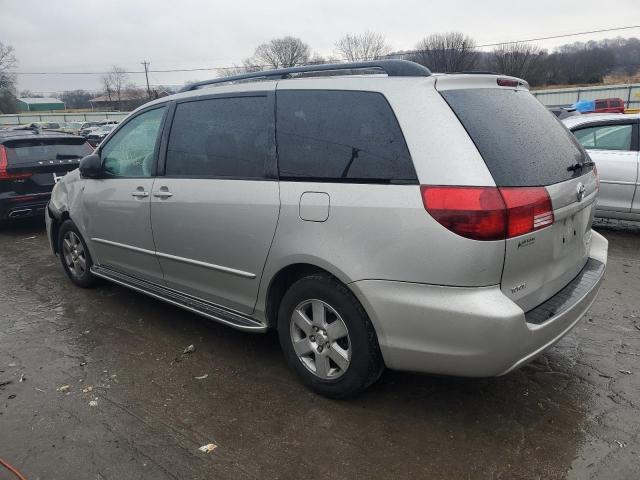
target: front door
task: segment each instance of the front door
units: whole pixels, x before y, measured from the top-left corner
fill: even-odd
[[[279,190],[275,175],[273,93],[253,91],[251,95],[192,99],[177,103],[169,137],[164,176],[158,176],[151,194],[151,216],[157,253],[168,287],[244,313],[251,313],[254,307],[262,273],[275,231],[279,213]]]
[[[597,125],[587,126],[574,130],[575,135],[580,143],[588,150],[590,156],[595,163],[600,176],[600,188],[596,210],[619,212],[625,213],[630,212],[638,178],[638,162],[637,123],[631,122],[624,123],[618,122],[603,123]]]
[[[156,257],[150,220],[150,195],[153,187],[159,135],[162,127],[166,106],[142,112],[128,121],[99,149],[104,172],[103,178],[86,180],[82,199],[85,225],[97,264],[131,275],[161,284],[163,280],[162,270]]]

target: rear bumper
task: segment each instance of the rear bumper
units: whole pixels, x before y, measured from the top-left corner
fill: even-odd
[[[367,310],[374,325],[386,365],[393,369],[473,377],[495,376],[507,373],[534,359],[572,329],[593,303],[601,285],[606,265],[608,241],[598,233],[593,232],[589,265],[603,265],[579,282],[572,282],[539,308],[547,306],[547,318],[540,322],[540,310],[537,316],[527,313],[502,293],[499,286],[473,288],[463,287],[448,287],[402,282],[366,280],[349,284]]]
[[[0,195],[0,220],[23,218],[43,215],[46,209],[47,204],[50,198],[50,193],[36,193],[38,194],[20,195]]]

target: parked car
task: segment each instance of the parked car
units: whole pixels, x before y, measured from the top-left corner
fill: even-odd
[[[555,107],[549,109],[551,113],[553,113],[558,119],[562,119],[573,116],[578,116],[582,114],[573,107]]]
[[[91,153],[92,149],[83,138],[62,133],[41,131],[37,129],[25,129],[21,130],[0,130],[0,223],[10,219],[43,215],[54,184],[69,171],[77,168],[81,158]]]
[[[610,98],[608,99],[584,100],[576,102],[572,107],[581,113],[624,113],[625,109],[625,101],[619,98]]]
[[[63,123],[59,131],[76,135],[79,135],[84,122],[78,122],[67,122]]]
[[[58,130],[61,128],[61,124],[58,122],[32,122],[22,126],[29,128],[35,128],[47,130]]]
[[[583,147],[588,151],[591,158],[596,164],[600,177],[600,192],[596,208],[596,217],[632,220],[640,220],[640,183],[638,172],[640,159],[639,144],[639,130],[640,114],[613,114],[598,114],[567,118],[562,121],[574,134]]]
[[[104,119],[106,120],[99,121],[85,122],[80,129],[80,135],[87,137],[91,133],[101,127],[107,125],[115,125],[119,123],[114,120]]]
[[[90,132],[86,137],[87,141],[94,147],[98,145],[116,126],[115,124],[109,124],[98,127]]]
[[[412,62],[389,60],[356,64],[326,65],[262,72],[192,84],[185,92],[150,102],[129,115],[79,167],[55,187],[46,218],[50,242],[70,280],[84,288],[102,277],[241,330],[261,333],[276,328],[286,360],[307,386],[324,395],[341,398],[357,393],[375,381],[385,368],[467,376],[503,375],[535,358],[569,331],[595,300],[607,261],[607,240],[590,228],[597,194],[597,174],[582,147],[529,92],[525,81],[489,74],[430,75],[429,70]],[[356,75],[363,68],[388,75]]]
[[[607,99],[599,99],[595,100],[595,108],[594,113],[624,113],[625,107],[625,101],[620,98],[609,98]]]

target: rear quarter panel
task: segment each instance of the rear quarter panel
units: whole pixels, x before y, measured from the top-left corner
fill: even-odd
[[[391,280],[439,285],[470,286],[498,285],[501,279],[505,241],[479,242],[458,236],[437,223],[425,210],[418,185],[391,185],[295,182],[282,181],[280,185],[281,212],[272,248],[267,261],[257,309],[263,308],[270,279],[281,269],[293,263],[309,263],[325,269],[345,283],[366,279]],[[427,184],[496,186],[477,150],[460,123],[434,87],[433,79],[381,78],[365,79],[359,78],[310,79],[303,81],[289,80],[278,82],[278,89],[324,89],[377,91],[383,94],[389,102],[403,131],[420,183]],[[323,222],[303,221],[299,215],[300,199],[304,192],[326,192],[330,199],[329,218]]]

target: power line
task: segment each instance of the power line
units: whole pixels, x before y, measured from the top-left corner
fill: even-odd
[[[487,47],[505,45],[519,43],[525,43],[534,41],[538,41],[576,36],[598,33],[631,29],[640,28],[640,25],[634,25],[632,26],[620,27],[596,30],[587,31],[575,33],[555,35],[553,36],[540,37],[523,40],[506,42],[494,43],[489,44],[477,45],[476,48],[480,48]]]
[[[480,48],[538,41],[562,38],[592,34],[640,28],[640,25],[627,26],[587,31],[586,31],[527,39],[478,45],[474,48]],[[121,72],[127,74],[160,73],[178,73],[219,70],[233,70],[239,68],[270,68],[270,65],[244,65],[239,67],[235,66],[208,67],[177,69],[162,69],[152,70],[145,67],[145,70],[139,71],[127,71]],[[102,71],[98,72],[14,72],[9,72],[14,75],[102,75],[110,73]],[[385,57],[389,57],[397,55],[406,55],[418,52],[418,50],[408,50],[393,54],[385,55]]]

